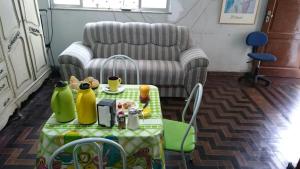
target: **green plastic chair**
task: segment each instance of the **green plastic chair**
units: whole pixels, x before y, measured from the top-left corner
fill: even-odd
[[[195,148],[197,133],[196,134],[197,129],[196,118],[199,111],[200,106],[203,92],[203,88],[202,84],[198,83],[199,84],[196,84],[191,93],[189,97],[182,113],[182,122],[175,121],[171,120],[163,119],[164,137],[164,149],[171,151],[180,152],[183,160],[185,169],[187,169],[187,166],[185,157],[185,153],[191,153]],[[186,112],[189,107],[190,103],[194,98],[193,113],[192,117],[188,124],[186,123],[184,119]]]

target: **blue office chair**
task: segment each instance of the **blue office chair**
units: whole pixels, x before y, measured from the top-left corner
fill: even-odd
[[[253,60],[257,62],[257,63],[256,67],[254,71],[250,73],[247,73],[243,76],[239,78],[239,81],[246,79],[250,81],[254,84],[255,84],[260,80],[264,82],[265,82],[265,86],[269,86],[271,83],[271,81],[265,78],[264,75],[260,75],[259,72],[261,62],[275,62],[277,59],[277,57],[269,53],[258,53],[257,51],[259,47],[263,46],[268,43],[268,38],[266,34],[262,32],[253,32],[249,34],[246,39],[246,44],[253,47],[252,52],[253,53],[248,53],[248,56]]]

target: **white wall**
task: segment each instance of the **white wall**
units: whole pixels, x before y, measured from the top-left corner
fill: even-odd
[[[198,46],[204,50],[208,56],[210,61],[209,70],[214,71],[239,72],[247,71],[250,66],[246,63],[248,59],[246,55],[251,49],[245,45],[245,37],[250,31],[260,30],[263,20],[267,3],[267,0],[260,0],[259,8],[256,23],[253,25],[239,25],[219,24],[219,19],[222,0],[171,0],[171,10],[172,14],[128,13],[122,12],[81,11],[61,10],[53,10],[53,22],[54,34],[52,47],[54,56],[58,56],[65,48],[73,42],[82,40],[83,28],[86,22],[114,20],[125,22],[131,21],[148,22],[167,22],[187,26],[190,28],[192,38],[194,46]],[[41,8],[47,8],[47,0],[38,0]]]

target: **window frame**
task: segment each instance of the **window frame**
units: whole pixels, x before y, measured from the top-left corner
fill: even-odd
[[[121,8],[105,8],[87,7],[83,7],[83,0],[78,0],[80,1],[80,5],[59,4],[55,4],[54,1],[54,0],[50,0],[50,8],[53,9],[58,9],[75,10],[91,10],[108,11],[115,11],[135,12],[142,12],[159,13],[171,13],[170,10],[170,0],[167,0],[166,8],[142,8],[141,5],[141,1],[143,0],[138,0],[139,3],[138,8],[138,9],[125,10]]]
[[[51,8],[82,8],[83,7],[82,0],[79,0],[80,4],[78,5],[63,4],[55,4],[54,0],[50,0],[51,4],[50,5]]]
[[[141,5],[141,1],[143,0],[139,0],[139,10],[142,11],[151,11],[166,12],[170,12],[170,0],[167,0],[166,7],[167,8],[142,8]]]

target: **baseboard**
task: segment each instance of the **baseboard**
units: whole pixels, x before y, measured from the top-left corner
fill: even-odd
[[[243,72],[227,72],[213,71],[208,71],[208,74],[206,75],[211,76],[224,76],[239,77],[241,76],[245,73]]]
[[[48,69],[37,79],[34,81],[32,85],[28,86],[28,88],[21,94],[11,102],[11,104],[6,107],[3,112],[0,112],[0,130],[2,130],[4,128],[8,121],[9,117],[13,114],[16,109],[21,107],[21,103],[24,101],[34,92],[42,85],[46,78],[48,78],[51,73],[51,71],[52,70]]]

